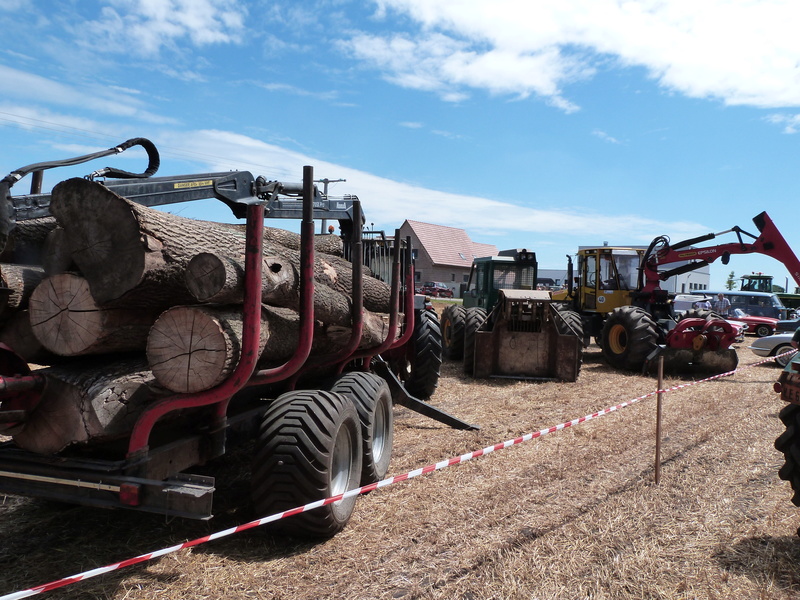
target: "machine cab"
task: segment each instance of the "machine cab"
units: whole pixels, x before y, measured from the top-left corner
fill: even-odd
[[[642,249],[601,247],[580,250],[578,256],[578,289],[583,310],[607,313],[618,307],[631,304],[631,293],[637,289],[638,271],[642,254]]]

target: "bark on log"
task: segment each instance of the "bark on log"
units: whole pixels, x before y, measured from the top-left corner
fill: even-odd
[[[232,372],[239,360],[243,326],[240,307],[194,306],[172,307],[161,315],[152,328],[147,347],[148,362],[158,382],[168,389],[181,393],[191,393],[209,389],[220,383]],[[260,359],[259,367],[264,368],[278,365],[291,358],[297,346],[299,337],[299,315],[290,309],[278,307],[262,306]],[[315,329],[312,356],[326,355],[343,348],[350,339],[351,328],[341,326],[326,327],[319,325]],[[388,317],[375,316],[365,328],[361,341],[361,348],[375,347],[384,341],[388,330]]]
[[[49,232],[56,227],[56,220],[52,217],[44,217],[17,222],[7,241],[5,247],[0,254],[0,262],[30,265],[41,265],[42,248]]]
[[[67,237],[62,227],[55,227],[48,235],[45,240],[42,252],[42,266],[46,275],[51,276],[77,270],[71,255],[71,251],[69,247]]]
[[[231,257],[216,253],[205,252],[194,256],[187,266],[185,275],[187,287],[195,299],[201,302],[220,303],[242,303],[244,289],[244,272],[243,257]],[[346,273],[338,270],[323,258],[317,260],[319,268],[315,268],[315,304],[316,318],[326,323],[350,324],[349,308],[352,280],[349,264]],[[299,301],[299,275],[295,263],[281,256],[265,256],[262,265],[262,301],[269,305],[297,308]],[[390,288],[383,282],[368,276],[362,278],[364,286],[365,308],[370,311],[385,313],[390,312],[389,304]]]
[[[144,407],[155,399],[169,394],[157,385],[142,359],[116,362],[98,361],[82,363],[73,363],[68,367],[54,367],[37,371],[46,376],[47,381],[40,403],[30,416],[23,428],[13,439],[21,448],[42,454],[52,454],[74,444],[103,442],[129,435],[134,423]]]
[[[44,278],[44,270],[40,267],[31,265],[1,264],[0,269],[0,277],[3,285],[11,291],[0,299],[0,305],[2,309],[0,316],[3,320],[10,317],[13,312],[27,308],[30,297],[35,289]]]
[[[222,224],[193,220],[148,208],[125,200],[98,183],[82,179],[71,179],[58,184],[52,192],[51,210],[65,231],[74,261],[88,281],[94,298],[101,306],[115,300],[118,306],[135,304],[161,308],[194,302],[184,283],[183,273],[191,258],[202,252],[213,252],[236,258],[244,256],[244,234],[241,229]],[[343,294],[350,294],[351,264],[342,258],[321,253],[315,262],[315,277]],[[365,277],[365,307],[376,312],[385,312],[389,287],[373,277]],[[296,265],[300,265],[300,252],[268,241],[264,245],[264,254],[284,257]]]
[[[197,301],[220,304],[242,304],[244,289],[244,266],[238,261],[211,253],[201,253],[193,258],[187,266],[186,279],[188,289]],[[261,300],[265,304],[298,310],[300,302],[299,275],[295,266],[287,260],[279,256],[269,256],[263,258]],[[352,325],[352,298],[318,281],[315,284],[314,303],[315,319],[327,325],[338,325],[348,327]],[[364,310],[364,318],[367,328],[380,328],[379,323],[371,324],[372,319],[382,319],[369,310]],[[388,313],[388,299],[382,312]]]
[[[93,354],[114,353],[144,350],[150,328],[159,314],[148,310],[134,310],[100,307],[91,296],[88,283],[84,278],[71,274],[61,274],[45,279],[34,291],[29,301],[30,321],[35,336],[47,350],[62,356],[77,356]]]

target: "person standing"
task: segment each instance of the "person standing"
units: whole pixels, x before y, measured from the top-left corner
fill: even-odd
[[[713,304],[713,310],[717,313],[723,317],[728,317],[731,305],[730,300],[725,297],[723,293],[718,293],[717,298]]]
[[[703,297],[702,299],[698,301],[694,304],[694,308],[702,310],[711,310],[711,304],[708,299],[709,298]]]

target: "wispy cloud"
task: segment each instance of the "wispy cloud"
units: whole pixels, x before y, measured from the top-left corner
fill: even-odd
[[[598,129],[592,130],[592,135],[600,139],[609,143],[616,144],[621,144],[621,142],[617,139],[605,132]]]
[[[137,93],[90,83],[80,87],[64,84],[42,76],[0,65],[0,79],[5,83],[4,96],[27,102],[34,106],[44,100],[47,104],[66,108],[89,109],[102,114],[128,118],[135,118],[145,122],[162,124],[175,123],[175,120],[149,111]]]
[[[778,125],[783,126],[783,132],[789,134],[794,134],[800,131],[800,114],[772,114],[764,118],[767,122]]]
[[[317,99],[330,101],[338,98],[339,94],[336,90],[321,92],[304,89],[293,85],[281,83],[267,83],[257,82],[256,85],[270,92],[278,92],[298,96],[312,97]]]

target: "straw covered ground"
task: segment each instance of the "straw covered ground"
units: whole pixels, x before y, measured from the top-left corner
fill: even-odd
[[[776,474],[783,460],[772,444],[783,428],[776,416],[783,404],[771,388],[780,370],[772,362],[664,395],[662,483],[654,486],[655,398],[650,398],[596,420],[360,497],[352,521],[340,535],[318,544],[275,538],[257,529],[85,581],[42,596],[59,598],[144,599],[448,599],[641,599],[800,598],[800,513],[790,502],[791,490]],[[0,507],[0,594],[8,593],[209,534],[255,518],[247,505],[247,448],[216,465],[219,493],[216,517],[208,523],[168,519],[152,515],[72,507],[8,497]],[[655,379],[609,370],[595,345],[589,347],[577,384],[468,380],[457,364],[446,363],[434,404],[482,428],[478,431],[456,431],[402,408],[396,409],[394,454],[390,474],[398,474],[595,412],[656,389]],[[740,367],[758,359],[742,345]],[[686,381],[669,378],[667,386]]]

